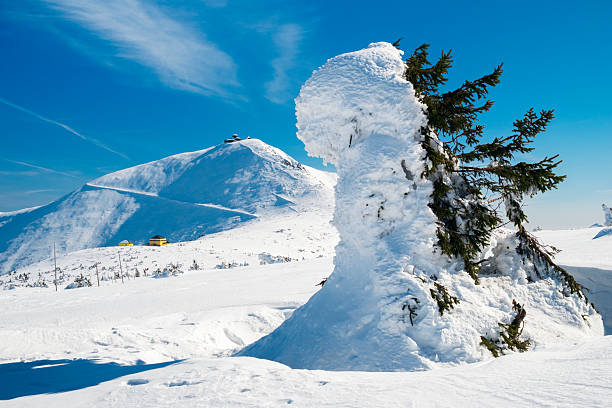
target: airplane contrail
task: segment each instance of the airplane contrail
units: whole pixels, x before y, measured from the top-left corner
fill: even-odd
[[[15,109],[19,110],[36,118],[40,120],[60,127],[85,141],[89,142],[97,146],[115,154],[121,157],[130,160],[127,156],[119,152],[108,147],[98,140],[94,138],[85,136],[75,130],[69,126],[60,122],[54,120],[43,116],[21,106],[15,104],[1,97],[0,98],[0,102]]]
[[[36,169],[51,173],[58,174],[66,176],[76,178],[80,178],[76,176],[71,174],[48,168],[21,161],[12,160],[4,158],[5,161]]]

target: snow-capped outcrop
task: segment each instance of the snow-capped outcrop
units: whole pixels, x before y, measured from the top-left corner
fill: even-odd
[[[606,236],[612,236],[612,208],[610,208],[604,204],[602,204],[602,209],[604,213],[604,222],[603,227],[592,239],[597,239]],[[594,226],[601,227],[603,226],[599,224],[594,224]]]
[[[607,207],[605,204],[602,204],[602,209],[604,213],[604,225],[607,226],[612,226],[612,208]]]
[[[51,204],[27,211],[0,214],[0,274],[50,256],[54,241],[60,254],[98,246],[115,245],[124,238],[142,245],[153,235],[162,234],[172,242],[195,239],[201,235],[229,229],[241,223],[262,216],[290,211],[305,211],[314,207],[332,208],[335,176],[303,165],[281,151],[257,139],[248,139],[193,152],[180,154],[112,173],[91,181],[78,190]]]
[[[481,336],[494,337],[499,334],[499,323],[511,323],[515,300],[528,311],[523,334],[534,345],[603,334],[602,318],[582,299],[567,292],[562,283],[550,278],[529,282],[528,265],[523,265],[511,237],[501,235],[492,243],[488,256],[497,256],[498,268],[482,278],[479,286],[462,268],[462,262],[449,260],[435,249],[436,219],[428,205],[432,191],[432,183],[422,177],[425,159],[420,128],[426,123],[421,103],[416,98],[411,84],[403,78],[404,66],[401,52],[388,43],[373,43],[366,49],[333,57],[305,83],[296,102],[298,134],[309,153],[335,165],[337,169],[336,204],[333,223],[340,233],[340,242],[336,248],[334,271],[320,291],[273,333],[244,349],[240,354],[274,360],[296,368],[339,370],[423,370],[441,363],[475,362],[491,355],[481,344]],[[446,310],[440,308],[439,302],[452,303]]]

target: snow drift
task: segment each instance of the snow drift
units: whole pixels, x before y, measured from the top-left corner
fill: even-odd
[[[229,229],[262,215],[305,210],[314,206],[330,206],[333,201],[334,176],[303,165],[281,151],[257,139],[250,139],[193,152],[180,154],[112,173],[91,181],[83,187],[53,203],[27,211],[0,214],[0,274],[49,257],[55,241],[59,254],[98,246],[115,245],[124,238],[142,245],[154,234],[163,234],[172,242],[195,239],[202,235]]]
[[[530,281],[528,269],[516,252],[512,233],[501,232],[483,257],[492,258],[479,286],[463,271],[461,262],[449,260],[434,249],[436,218],[428,206],[432,189],[431,183],[422,177],[425,156],[419,130],[425,124],[424,107],[416,98],[412,86],[403,77],[404,66],[401,52],[388,43],[373,43],[366,49],[332,58],[305,83],[296,102],[298,136],[304,143],[309,154],[320,157],[336,166],[338,175],[334,223],[340,235],[340,242],[336,248],[335,269],[321,290],[274,332],[243,350],[240,354],[279,361],[294,368],[338,370],[423,370],[441,363],[474,362],[492,355],[480,344],[481,336],[494,337],[499,335],[499,323],[510,323],[514,314],[513,302],[521,303],[527,312],[523,334],[534,345],[603,334],[602,318],[580,297],[567,291],[561,282],[551,278]],[[434,295],[458,300],[443,315]]]

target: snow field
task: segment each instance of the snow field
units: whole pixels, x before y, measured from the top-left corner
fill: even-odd
[[[176,278],[131,280],[124,283],[56,292],[42,288],[26,288],[3,292],[0,302],[3,317],[0,324],[0,362],[70,358],[89,359],[118,362],[123,364],[152,363],[190,358],[228,355],[276,328],[298,306],[304,303],[317,289],[315,285],[331,268],[330,257],[296,263],[289,269],[286,264],[242,267],[228,270],[192,271]]]
[[[289,213],[255,219],[237,228],[205,236],[198,240],[175,243],[161,247],[134,246],[128,247],[119,247],[115,246],[89,249],[58,256],[57,263],[61,280],[59,287],[64,288],[82,273],[95,287],[97,283],[95,264],[97,264],[102,286],[116,284],[121,279],[112,277],[123,269],[126,282],[138,273],[142,277],[137,280],[150,278],[158,269],[162,270],[169,265],[179,265],[178,272],[183,273],[195,268],[194,261],[199,270],[227,269],[240,266],[280,262],[296,262],[316,258],[332,256],[334,247],[337,242],[337,232],[329,224],[331,216],[329,209],[322,209],[305,213]],[[0,275],[0,287],[6,288],[31,286],[43,281],[49,288],[53,288],[53,257],[19,269],[13,274]],[[20,279],[20,275],[27,276],[27,280]],[[119,255],[122,261],[119,266]]]
[[[455,407],[459,406],[606,407],[612,396],[612,343],[610,336],[579,340],[574,342],[536,347],[534,351],[452,367],[439,362],[434,370],[418,372],[356,372],[299,370],[268,360],[227,356],[273,330],[312,295],[320,291],[316,284],[333,269],[331,253],[306,252],[311,256],[305,260],[225,269],[208,268],[162,279],[142,278],[126,280],[125,284],[106,282],[104,286],[55,291],[51,288],[19,288],[0,291],[0,373],[5,389],[25,396],[9,400],[0,400],[0,406],[15,407],[113,407],[207,406],[212,407],[272,407],[288,405],[302,407]],[[256,220],[236,230],[215,234],[194,242],[157,248],[140,247],[122,248],[162,264],[176,258],[188,260],[213,245],[219,257],[229,259],[239,248],[294,256],[310,244],[333,247],[338,237],[328,223],[318,221],[325,217],[304,215],[273,220]],[[594,231],[574,230],[559,233],[555,243],[569,253],[580,254],[580,244],[586,247],[595,241],[578,238]],[[77,265],[85,260],[102,259],[119,249],[114,247],[80,251],[59,259],[60,265]],[[18,376],[1,371],[11,362],[36,361],[41,367]],[[128,365],[99,383],[95,373],[105,374],[110,362]],[[21,391],[22,383],[11,383],[10,378],[20,378],[37,391],[34,395]],[[79,384],[79,380],[87,383],[70,392],[52,391],[65,384]],[[606,271],[612,271],[612,263],[590,259]],[[598,284],[610,282],[605,276],[587,275]],[[167,366],[150,370],[148,364],[173,362]],[[39,377],[46,373],[52,380],[46,383]],[[497,284],[484,278],[482,287]],[[542,231],[553,238],[556,232]]]
[[[485,362],[457,367],[423,372],[336,372],[313,370],[295,370],[275,362],[246,357],[205,360],[195,359],[115,379],[93,387],[65,393],[33,396],[5,402],[2,406],[13,407],[83,406],[94,407],[162,407],[168,406],[195,407],[276,407],[287,406],[320,408],[325,407],[359,408],[364,407],[514,407],[518,406],[541,407],[608,407],[612,393],[612,337],[606,336],[523,354],[516,354]]]
[[[231,353],[271,331],[281,323],[293,309],[306,301],[318,288],[314,285],[328,275],[337,234],[329,224],[330,211],[321,210],[316,212],[282,215],[254,220],[238,228],[210,235],[194,241],[158,247],[112,247],[89,249],[58,257],[57,262],[64,278],[57,294],[53,286],[53,260],[49,259],[22,269],[19,274],[32,276],[31,282],[39,282],[39,274],[49,287],[29,287],[14,275],[0,276],[5,291],[0,291],[0,308],[6,318],[0,319],[0,360],[9,361],[50,359],[64,357],[105,359],[128,364],[140,361],[152,363],[197,356],[206,357]],[[155,279],[151,276],[155,269],[171,263],[180,265],[178,275]],[[64,288],[83,273],[94,286],[68,290]],[[112,275],[121,273],[117,260],[121,253],[124,282]],[[95,271],[91,266],[97,263],[102,281],[98,288]],[[141,276],[135,279],[136,269],[140,270]],[[193,269],[193,259],[198,265],[198,270]]]

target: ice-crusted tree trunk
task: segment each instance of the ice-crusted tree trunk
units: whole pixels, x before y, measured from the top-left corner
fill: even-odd
[[[432,151],[444,155],[440,141],[428,126],[428,108],[406,77],[406,65],[401,52],[389,43],[374,43],[365,49],[331,58],[305,83],[296,102],[298,134],[309,153],[335,165],[338,174],[334,223],[340,234],[332,273],[321,290],[274,332],[246,348],[238,354],[275,360],[296,368],[347,370],[418,370],[432,367],[438,362],[478,361],[488,354],[481,344],[482,335],[489,335],[505,321],[510,329],[521,331],[525,312],[537,304],[539,309],[527,312],[536,324],[524,332],[543,342],[552,338],[575,338],[603,332],[601,320],[585,303],[574,297],[568,299],[561,292],[562,284],[539,281],[529,288],[516,254],[505,254],[495,242],[487,246],[486,239],[467,261],[476,266],[481,257],[498,255],[500,268],[509,267],[507,275],[488,278],[480,285],[462,257],[448,256],[440,246],[440,218],[435,209],[436,179]],[[478,203],[479,195],[466,187],[459,199],[464,199],[467,210]],[[452,183],[452,173],[438,172],[443,183]],[[575,313],[568,322],[568,307]]]

